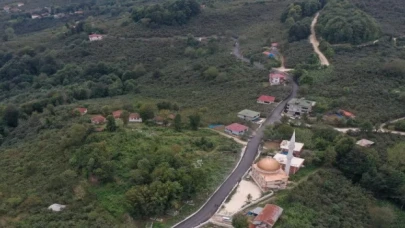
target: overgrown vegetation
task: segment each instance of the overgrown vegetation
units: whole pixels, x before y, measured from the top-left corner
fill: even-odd
[[[132,13],[132,17],[135,22],[141,21],[142,23],[152,27],[159,25],[172,25],[176,24],[180,25],[184,24],[191,18],[199,14],[200,12],[200,5],[194,0],[178,0],[174,2],[167,2],[162,5],[159,4],[147,6],[139,9],[135,9]]]

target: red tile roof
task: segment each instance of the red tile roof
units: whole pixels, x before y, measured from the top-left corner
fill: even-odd
[[[352,113],[344,110],[340,110],[345,117],[353,118],[356,116]]]
[[[155,118],[154,116],[154,121],[157,122],[163,122],[164,120],[164,118],[160,116],[156,116]]]
[[[233,131],[238,132],[243,131],[248,129],[248,127],[238,123],[234,123],[232,124],[225,127],[225,128],[231,131]]]
[[[81,115],[83,115],[87,113],[87,108],[79,107],[80,108],[75,108],[74,111],[76,111],[76,110],[80,112]]]
[[[275,97],[272,96],[262,95],[258,98],[258,101],[267,102],[273,102],[275,101]]]
[[[272,78],[280,78],[285,79],[286,77],[287,76],[281,73],[270,73],[269,77]]]
[[[113,112],[112,113],[113,117],[117,119],[118,117],[119,119],[122,113],[122,110],[118,110]]]
[[[140,114],[136,113],[131,113],[129,116],[130,119],[139,119],[140,118]]]
[[[281,215],[283,210],[282,208],[276,205],[272,204],[266,204],[266,205],[262,211],[254,220],[254,222],[259,222],[264,223],[268,225],[273,226]]]

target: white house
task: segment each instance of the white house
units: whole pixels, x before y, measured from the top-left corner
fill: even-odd
[[[270,73],[269,77],[269,81],[270,85],[279,85],[285,82],[286,80],[286,75],[282,73]]]
[[[138,113],[131,113],[129,116],[129,122],[137,123],[141,123],[142,121],[142,119]]]
[[[104,36],[100,34],[92,34],[88,36],[90,41],[97,41],[102,40]]]
[[[32,14],[31,17],[32,19],[36,19],[41,18],[41,16],[37,14]]]
[[[241,111],[240,111],[237,116],[242,119],[244,120],[251,121],[255,120],[260,118],[260,112],[258,112],[246,109]]]

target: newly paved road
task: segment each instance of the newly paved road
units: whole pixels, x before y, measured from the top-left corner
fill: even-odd
[[[281,119],[281,114],[287,102],[292,98],[296,97],[298,89],[298,85],[294,82],[292,82],[292,90],[291,94],[274,109],[266,120],[262,125],[262,127],[257,130],[255,136],[248,142],[246,150],[242,159],[238,166],[235,170],[214,194],[198,212],[192,216],[178,224],[173,227],[178,228],[191,228],[197,226],[202,223],[210,219],[214,215],[218,208],[225,199],[227,195],[231,192],[232,188],[240,181],[242,177],[252,164],[257,154],[258,149],[260,144],[262,140],[264,130],[266,125],[272,124]]]

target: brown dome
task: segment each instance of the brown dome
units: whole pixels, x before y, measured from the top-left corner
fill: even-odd
[[[270,157],[267,157],[262,159],[257,163],[257,167],[262,170],[265,171],[269,172],[273,172],[279,170],[281,166],[280,167],[280,163],[276,160]]]

